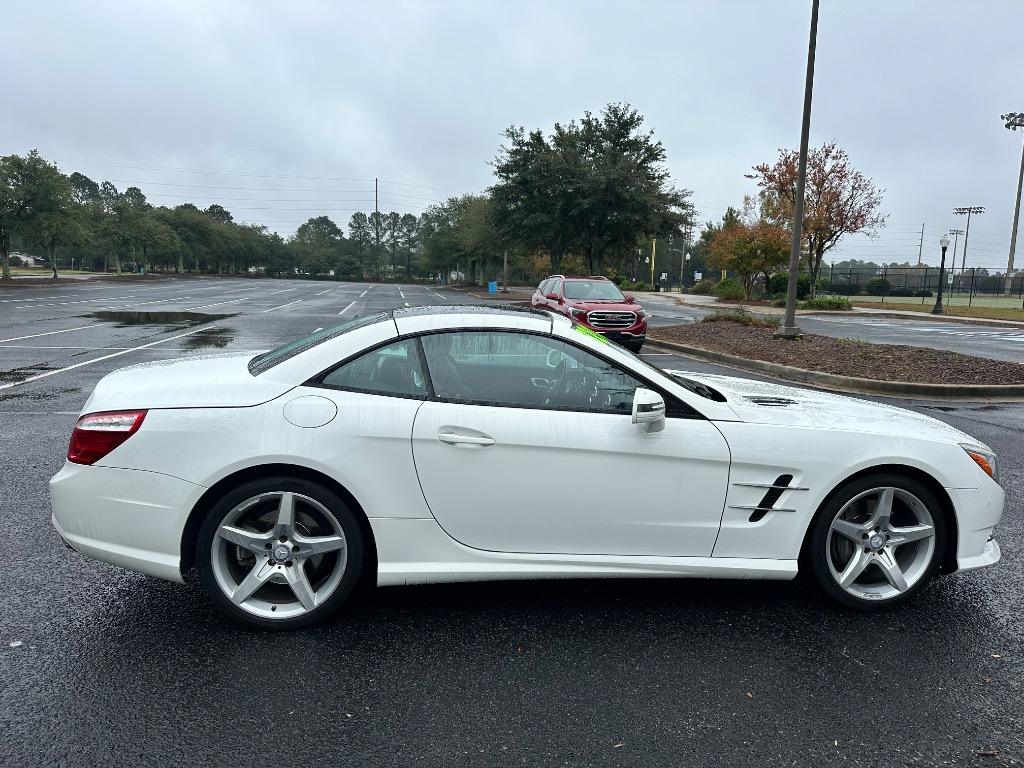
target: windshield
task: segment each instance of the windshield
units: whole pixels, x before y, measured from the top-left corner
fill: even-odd
[[[382,312],[357,317],[345,323],[331,327],[319,329],[305,336],[257,356],[250,361],[248,365],[249,372],[256,377],[279,364],[326,341],[337,337],[352,330],[384,320],[388,317],[388,313]]]
[[[617,345],[616,350],[626,355],[649,371],[662,376],[668,376],[691,392],[705,398],[718,402],[727,402],[727,398],[719,391],[707,385],[677,373],[673,373],[653,365],[632,351]]]
[[[623,294],[614,284],[607,281],[581,281],[566,281],[564,285],[564,294],[566,298],[587,301],[613,301],[622,302],[625,298]]]

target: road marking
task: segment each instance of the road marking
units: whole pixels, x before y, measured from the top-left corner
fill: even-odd
[[[277,291],[271,292],[266,295],[274,295],[279,293],[284,292],[292,291],[297,289],[297,287],[293,287],[291,288],[284,289]]]
[[[445,301],[449,300],[446,297],[436,291],[430,291],[433,293],[443,300]]]
[[[0,339],[0,343],[17,341],[51,335],[91,328],[98,327],[104,324],[94,324],[90,325],[54,331],[4,339]]]
[[[315,328],[313,332],[315,333],[323,329],[322,327]]]
[[[185,311],[190,311],[198,309],[206,308],[228,304],[237,303],[243,301],[253,297],[244,297],[238,299],[214,303],[190,308]]]
[[[330,291],[334,289],[327,289],[329,290],[322,291],[318,293],[314,294],[314,295],[318,296],[326,294],[332,292]]]
[[[363,297],[368,293],[368,289],[366,290],[365,290],[360,294],[358,298],[362,298]]]
[[[273,311],[279,309],[299,303],[300,303],[304,300],[296,300],[285,304],[274,307],[268,309],[262,310],[262,313]]]
[[[34,375],[16,382],[0,384],[0,389],[4,389],[55,375],[126,354],[137,351],[182,338],[208,328],[196,328],[175,336],[119,351],[93,359],[74,364],[63,368]]]
[[[400,287],[398,287],[398,291],[400,295],[400,297],[404,299],[405,297],[405,296]]]
[[[356,300],[354,300],[349,304],[342,310],[337,315],[341,315],[348,311],[356,302]]]

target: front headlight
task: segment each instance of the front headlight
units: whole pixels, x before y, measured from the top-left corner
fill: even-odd
[[[960,444],[965,451],[978,465],[983,470],[995,481],[999,483],[1000,479],[997,456],[989,449],[973,444]]]
[[[639,309],[635,311],[638,319],[642,319],[646,317],[646,313],[643,309]]]
[[[570,308],[569,310],[570,314],[573,318],[585,321],[587,314],[588,310],[576,308]]]

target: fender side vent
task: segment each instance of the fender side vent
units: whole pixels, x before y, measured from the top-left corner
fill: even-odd
[[[774,482],[772,487],[767,491],[755,510],[750,514],[749,522],[757,522],[763,518],[768,512],[773,510],[774,506],[786,490],[793,479],[792,475],[787,474],[779,476]]]

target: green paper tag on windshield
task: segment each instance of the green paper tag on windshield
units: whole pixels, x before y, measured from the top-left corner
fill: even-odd
[[[574,324],[572,328],[583,334],[595,339],[604,344],[608,344],[609,340],[603,335],[598,333],[591,329],[579,324]]]

